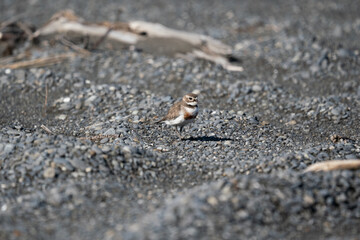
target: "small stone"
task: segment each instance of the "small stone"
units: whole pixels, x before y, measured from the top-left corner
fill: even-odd
[[[291,125],[291,126],[296,124],[297,122],[294,120],[292,120],[288,122],[287,121],[286,125]]]
[[[15,145],[13,144],[6,144],[4,148],[3,153],[8,154],[12,152],[15,147]]]
[[[104,145],[106,146],[104,146],[100,149],[105,153],[109,152],[111,150],[110,146]]]
[[[94,95],[85,100],[84,104],[86,105],[84,106],[89,106],[97,97],[98,96]]]
[[[73,167],[79,170],[82,170],[80,171],[86,170],[86,164],[84,163],[85,162],[81,160],[76,158],[72,158],[74,159],[70,159],[68,160]]]
[[[59,115],[56,117],[56,118],[60,120],[65,120],[67,117],[67,115],[63,114]]]
[[[214,197],[212,196],[208,198],[207,201],[211,206],[216,206],[218,204],[218,200]]]
[[[71,104],[67,103],[64,103],[60,105],[59,108],[60,111],[67,111],[71,109],[72,109],[73,106]]]
[[[347,159],[359,159],[355,156],[357,155],[351,154],[349,154],[344,157]]]
[[[309,195],[305,194],[307,195],[304,195],[303,200],[306,205],[311,205],[315,203],[315,202],[314,198]]]
[[[329,155],[325,152],[322,152],[318,154],[317,157],[318,159],[324,161],[324,160],[328,160],[329,159]]]
[[[223,175],[225,176],[232,177],[235,175],[234,169],[232,168],[226,168]]]
[[[258,92],[262,91],[262,87],[259,85],[254,85],[253,84],[252,89],[254,92]]]
[[[332,114],[336,116],[340,115],[342,111],[343,110],[339,107],[335,107],[337,108],[333,108],[331,111],[331,115]]]
[[[342,33],[342,29],[340,25],[336,25],[332,33],[333,36],[336,37],[341,37]]]
[[[14,73],[16,77],[18,83],[20,83],[24,82],[25,78],[25,71],[21,69],[16,69],[18,70],[14,71]]]
[[[115,135],[116,133],[114,128],[110,128],[104,132],[104,135]]]
[[[51,167],[49,167],[45,169],[43,175],[45,178],[54,178],[55,174],[55,169]]]
[[[252,124],[256,125],[259,124],[259,118],[258,120],[257,116],[253,116],[255,117],[250,117],[248,120],[249,123]]]
[[[56,188],[52,188],[49,192],[47,200],[50,204],[55,205],[59,205],[62,201],[62,196],[58,189]]]

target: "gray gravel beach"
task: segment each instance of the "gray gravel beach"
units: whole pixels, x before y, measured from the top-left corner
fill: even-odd
[[[0,239],[115,239],[360,239],[360,170],[342,170],[326,172],[303,173],[312,164],[328,160],[360,159],[360,4],[356,1],[330,1],[320,0],[292,1],[236,0],[222,1],[131,0],[119,1],[43,1],[0,0],[0,23],[17,16],[39,27],[59,10],[71,9],[89,22],[140,20],[159,23],[172,28],[207,35],[230,45],[244,72],[232,72],[206,60],[190,60],[126,48],[117,51],[95,50],[89,56],[42,68],[0,69]],[[199,89],[199,115],[194,123],[183,128],[184,140],[179,140],[173,128],[151,122],[165,114],[171,105],[185,94]],[[66,47],[58,44],[30,48],[33,58],[62,52]]]

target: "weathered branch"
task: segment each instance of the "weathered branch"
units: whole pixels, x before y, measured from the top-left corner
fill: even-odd
[[[335,160],[327,161],[316,163],[310,166],[305,169],[305,172],[314,172],[325,171],[353,169],[360,169],[360,159],[356,159],[352,160]]]
[[[232,48],[208,36],[182,31],[171,29],[159,24],[140,21],[111,23],[107,22],[99,23],[87,23],[82,19],[78,17],[70,10],[66,10],[58,13],[52,17],[50,21],[34,33],[33,38],[40,38],[47,37],[58,34],[66,35],[67,38],[74,41],[83,38],[89,38],[90,42],[94,44],[106,41],[105,48],[114,49],[124,46],[134,46],[150,53],[158,53],[189,58],[199,58],[208,60],[216,63],[231,71],[243,71],[242,67],[230,63],[228,59],[232,52]]]

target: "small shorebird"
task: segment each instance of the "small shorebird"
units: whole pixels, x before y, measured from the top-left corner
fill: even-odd
[[[189,93],[184,96],[181,101],[175,103],[169,110],[166,116],[164,117],[160,120],[155,123],[158,123],[163,122],[168,125],[175,126],[176,131],[181,140],[182,139],[181,134],[181,132],[184,126],[194,121],[198,113],[198,107],[197,94],[193,93]],[[179,131],[178,129],[179,126]]]

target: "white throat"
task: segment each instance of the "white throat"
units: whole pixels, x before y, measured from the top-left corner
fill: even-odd
[[[197,115],[198,111],[198,107],[193,108],[187,107],[185,107],[186,112],[187,112],[192,115]]]
[[[185,104],[192,106],[196,106],[197,104],[197,102],[190,102]]]

